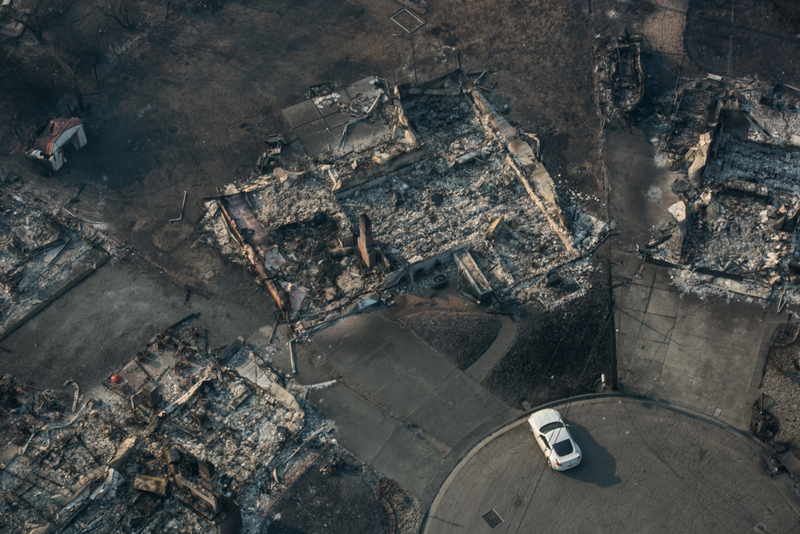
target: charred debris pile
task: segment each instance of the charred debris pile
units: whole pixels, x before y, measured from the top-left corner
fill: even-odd
[[[24,183],[16,176],[0,169],[0,339],[9,334],[31,316],[86,277],[111,258],[123,255],[126,251],[104,232],[105,224],[83,220],[73,215],[67,207],[57,207],[52,201],[43,199],[30,185]]]
[[[688,292],[729,297],[736,294],[787,304],[800,302],[800,225],[797,220],[800,209],[800,89],[782,84],[770,84],[755,80],[728,80],[710,74],[707,79],[690,81],[668,97],[675,101],[672,115],[664,121],[660,149],[666,163],[680,175],[672,187],[681,200],[668,208],[669,214],[662,225],[655,229],[652,241],[640,249],[646,258],[674,268],[674,284]]]
[[[605,122],[609,122],[616,118],[625,118],[636,108],[641,101],[644,93],[645,80],[641,60],[643,35],[639,34],[631,35],[624,29],[618,36],[612,39],[599,55],[595,69],[598,105]]]
[[[606,233],[606,224],[588,215],[556,187],[538,156],[539,143],[535,136],[518,131],[491,104],[479,87],[480,77],[457,72],[416,87],[400,87],[373,76],[343,88],[326,86],[310,91],[308,100],[282,111],[294,135],[290,146],[301,145],[303,156],[290,161],[282,136],[274,136],[259,163],[263,174],[244,183],[233,184],[208,202],[204,225],[209,241],[249,266],[300,330],[371,304],[393,299],[393,292],[453,283],[472,299],[484,301],[512,299],[522,303],[534,300],[549,308],[579,295],[587,281],[588,258]]]
[[[223,350],[204,351],[200,331],[186,328],[159,333],[131,361],[96,389],[86,393],[70,380],[61,389],[42,391],[5,376],[0,381],[0,402],[4,448],[0,452],[0,484],[4,497],[0,505],[0,527],[24,533],[76,532],[237,532],[243,527],[257,532],[270,509],[297,479],[311,467],[333,443],[327,436],[329,428],[317,414],[307,414],[288,389],[303,389],[269,367],[269,353],[257,354],[239,338]]]

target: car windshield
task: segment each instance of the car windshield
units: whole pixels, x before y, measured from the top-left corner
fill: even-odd
[[[561,441],[553,445],[554,450],[557,455],[562,457],[571,454],[573,451],[573,447],[571,442],[568,438],[567,440]]]
[[[540,429],[540,433],[545,434],[547,434],[554,430],[565,427],[563,426],[565,425],[561,422],[553,422],[545,425]]]

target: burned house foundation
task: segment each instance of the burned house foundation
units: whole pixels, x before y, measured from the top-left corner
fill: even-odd
[[[674,115],[661,140],[661,152],[670,166],[683,176],[672,185],[681,200],[669,208],[662,225],[656,229],[652,241],[639,249],[646,258],[672,268],[673,283],[682,290],[704,296],[741,297],[779,303],[779,307],[800,302],[800,273],[797,214],[800,203],[800,179],[797,162],[800,157],[800,91],[789,86],[768,84],[755,80],[727,80],[710,74],[707,80],[693,81],[677,89]]]
[[[124,257],[128,249],[105,233],[106,225],[78,217],[67,207],[59,207],[41,197],[39,193],[12,173],[1,172],[0,179],[3,193],[0,197],[0,212],[4,216],[0,222],[0,312],[0,341],[5,338],[63,294],[89,276],[111,259]]]
[[[606,231],[606,225],[563,198],[537,154],[538,140],[513,128],[465,74],[459,71],[417,87],[398,87],[378,78],[368,78],[343,88],[332,88],[282,112],[289,125],[308,156],[291,163],[277,162],[270,173],[229,188],[237,196],[246,191],[248,216],[225,215],[234,197],[229,194],[210,200],[204,224],[211,243],[247,262],[290,318],[307,327],[341,314],[365,296],[376,293],[389,302],[394,291],[430,287],[435,276],[455,283],[467,297],[485,301],[487,296],[555,306],[579,289],[589,269],[587,259]],[[574,280],[567,292],[545,282],[546,274],[560,270],[562,278]],[[265,227],[270,254],[253,243],[262,236]]]
[[[136,356],[99,386],[86,391],[70,380],[63,388],[41,391],[6,375],[0,379],[0,401],[6,423],[2,431],[0,485],[6,497],[0,505],[0,512],[24,532],[163,532],[178,529],[182,532],[233,534],[245,527],[250,531],[258,530],[269,510],[332,444],[327,435],[331,427],[319,415],[308,415],[287,388],[297,387],[270,366],[269,350],[256,353],[237,339],[224,350],[204,350],[199,330],[189,327],[159,332]]]

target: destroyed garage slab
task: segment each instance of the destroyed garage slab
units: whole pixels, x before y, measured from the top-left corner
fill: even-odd
[[[367,77],[347,87],[335,89],[329,94],[316,97],[282,110],[282,114],[300,141],[307,154],[313,158],[328,152],[345,152],[366,150],[390,139],[392,130],[390,125],[380,117],[380,108],[387,102],[386,93],[376,77]],[[347,123],[353,124],[345,133]]]
[[[312,100],[307,100],[283,110],[282,113],[287,122],[292,129],[296,129],[311,122],[322,118],[316,106]]]

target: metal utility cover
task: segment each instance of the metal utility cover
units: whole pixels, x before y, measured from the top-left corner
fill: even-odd
[[[504,521],[496,512],[493,508],[488,511],[482,517],[490,527],[493,530],[500,526]]]
[[[413,33],[420,28],[425,25],[425,22],[410,11],[404,8],[389,18],[409,34]]]

